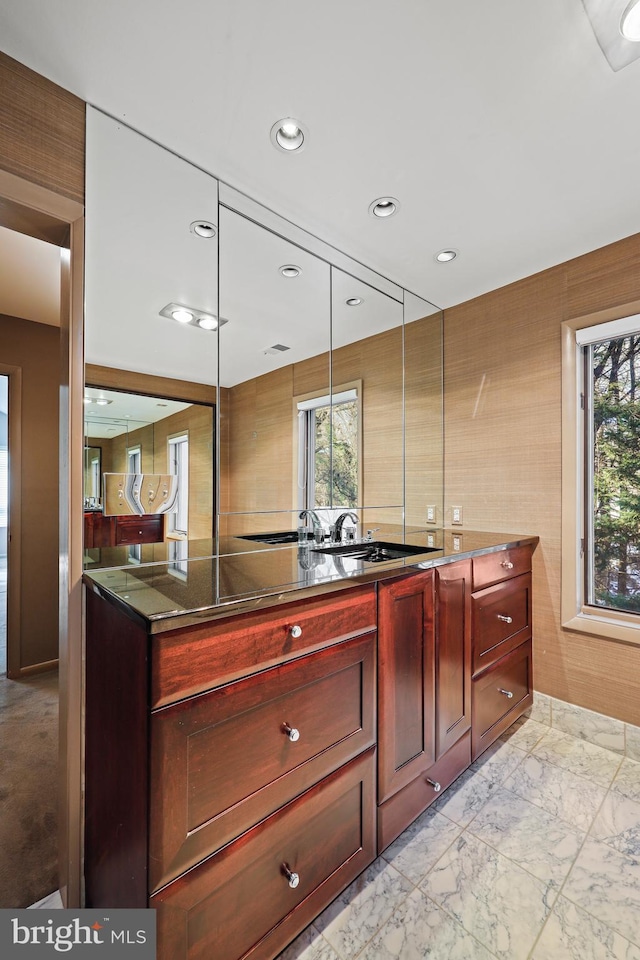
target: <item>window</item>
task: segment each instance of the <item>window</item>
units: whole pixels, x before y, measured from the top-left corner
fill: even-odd
[[[564,626],[640,644],[640,314],[590,325],[565,324],[565,351],[563,369],[563,567],[562,616]]]
[[[168,531],[175,534],[186,536],[188,532],[189,486],[189,445],[188,436],[186,434],[169,439],[169,472],[178,477],[177,511],[167,515]]]
[[[297,401],[298,433],[298,508],[339,507],[352,508],[358,505],[359,448],[359,411],[358,392],[355,388],[328,395]]]
[[[134,447],[129,447],[127,450],[127,472],[133,474],[139,474],[142,472],[141,459],[141,448],[139,445]]]

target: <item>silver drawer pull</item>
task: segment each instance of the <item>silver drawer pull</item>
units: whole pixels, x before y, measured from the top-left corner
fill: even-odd
[[[429,778],[426,778],[426,783],[432,786],[433,790],[437,793],[441,791],[441,784],[437,781],[435,781]]]
[[[498,688],[498,692],[503,695],[508,699],[512,699],[513,697],[513,692],[502,688]]]
[[[295,872],[291,871],[289,866],[286,862],[282,864],[282,871],[288,882],[289,888],[295,889],[299,885],[300,879],[299,875]]]
[[[513,622],[512,617],[505,615],[498,614],[497,617],[500,620],[508,624],[510,624]]]
[[[513,569],[514,564],[511,561],[505,560],[501,562],[501,566],[505,569],[509,570]]]
[[[298,624],[290,626],[289,631],[291,637],[295,639],[299,638],[302,634],[302,627]]]
[[[288,723],[284,723],[282,727],[283,731],[291,742],[297,742],[300,738],[300,731],[296,728],[292,728]]]

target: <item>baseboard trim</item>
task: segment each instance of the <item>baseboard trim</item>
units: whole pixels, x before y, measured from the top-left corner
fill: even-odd
[[[8,679],[16,680],[58,669],[59,665],[59,659],[49,660],[41,663],[22,667],[17,671],[6,672]]]

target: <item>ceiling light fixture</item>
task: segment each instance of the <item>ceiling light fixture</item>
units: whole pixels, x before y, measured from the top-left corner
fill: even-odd
[[[359,305],[363,303],[363,298],[357,297],[352,297],[345,300],[346,305],[351,307]]]
[[[191,232],[201,238],[208,239],[212,238],[216,236],[216,228],[214,224],[209,221],[203,220],[195,220],[190,225],[190,232]]]
[[[289,117],[277,121],[272,127],[270,133],[271,142],[278,148],[288,152],[294,152],[302,150],[305,141],[307,132],[305,127],[296,119]]]
[[[212,313],[177,302],[171,302],[162,308],[159,312],[160,316],[174,320],[185,326],[195,326],[208,331],[216,330],[220,326],[225,325],[228,321],[222,318],[218,319]]]
[[[458,251],[452,248],[449,248],[441,250],[435,254],[434,259],[439,263],[445,263],[450,262],[455,259],[458,255]]]
[[[392,197],[381,197],[371,203],[368,208],[369,214],[377,218],[382,219],[387,218],[395,214],[398,210],[400,206],[399,201]]]
[[[634,42],[640,42],[640,0],[633,0],[628,5],[622,15],[620,23],[620,31],[623,37],[628,40]]]
[[[185,324],[191,323],[195,317],[191,311],[184,309],[174,309],[171,315],[173,319],[180,323]]]
[[[199,317],[197,322],[200,327],[206,330],[213,330],[217,329],[218,323],[217,319],[215,317],[208,315],[204,315]]]
[[[99,397],[94,400],[94,403],[101,406],[108,405],[112,403],[112,401],[106,398],[102,397]]]
[[[300,275],[302,271],[300,267],[294,264],[285,264],[280,267],[279,271],[282,276],[286,278],[294,278]]]

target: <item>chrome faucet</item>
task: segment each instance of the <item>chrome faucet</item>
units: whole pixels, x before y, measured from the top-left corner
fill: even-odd
[[[313,531],[315,537],[316,531],[322,531],[322,525],[317,514],[314,510],[304,509],[299,513],[299,518],[302,520],[310,519],[312,523]]]
[[[348,518],[352,520],[357,526],[358,518],[352,511],[347,511],[339,515],[333,526],[333,539],[337,542],[342,542],[342,530],[344,522]]]

